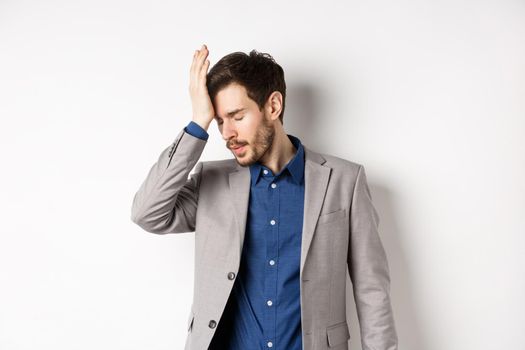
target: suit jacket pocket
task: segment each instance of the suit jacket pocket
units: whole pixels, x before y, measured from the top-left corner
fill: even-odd
[[[334,347],[347,341],[350,337],[348,326],[346,321],[343,322],[327,327],[327,338],[329,347]]]
[[[347,209],[343,208],[342,209],[324,214],[321,214],[318,219],[318,224],[326,223],[328,222],[335,221],[346,216],[346,210]]]

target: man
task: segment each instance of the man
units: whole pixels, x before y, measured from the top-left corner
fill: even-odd
[[[283,123],[286,89],[283,70],[270,55],[253,51],[248,55],[238,51],[224,57],[209,71],[208,49],[204,44],[194,55],[190,71],[190,91],[193,113],[192,121],[179,133],[172,145],[164,150],[135,195],[132,207],[132,220],[146,231],[158,234],[195,232],[195,278],[193,302],[189,317],[185,350],[238,350],[267,349],[292,350],[348,349],[349,330],[346,318],[346,266],[352,281],[364,350],[397,350],[397,338],[389,295],[390,283],[388,263],[378,232],[379,217],[373,205],[363,166],[334,156],[317,153],[304,146],[296,136],[284,133]],[[234,159],[198,162],[209,136],[207,131],[213,118]]]

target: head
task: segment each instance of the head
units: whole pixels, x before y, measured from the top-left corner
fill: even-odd
[[[240,165],[247,166],[256,162],[270,149],[277,131],[282,131],[286,91],[283,69],[278,65],[270,55],[252,50],[249,55],[241,52],[234,52],[224,57],[213,66],[207,75],[207,88],[215,110],[215,120],[227,146],[232,152]],[[243,148],[236,151],[234,147],[243,146]]]

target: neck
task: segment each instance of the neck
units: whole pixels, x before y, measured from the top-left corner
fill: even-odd
[[[279,173],[288,163],[294,156],[296,154],[297,150],[293,144],[290,140],[282,127],[277,127],[276,130],[274,139],[272,144],[267,151],[259,161],[260,163],[268,168],[275,174]]]

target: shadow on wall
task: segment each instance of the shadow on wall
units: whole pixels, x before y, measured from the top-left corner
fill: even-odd
[[[317,96],[314,89],[309,85],[305,84],[301,84],[291,87],[287,87],[286,108],[283,123],[285,131],[294,135],[298,136],[307,147],[311,145],[311,149],[315,149],[314,145],[315,141],[320,137],[315,135],[318,130],[316,123],[320,123],[315,117],[321,115],[320,111],[316,109],[320,106],[320,101],[316,101]],[[293,108],[288,107],[291,102],[293,104]]]

